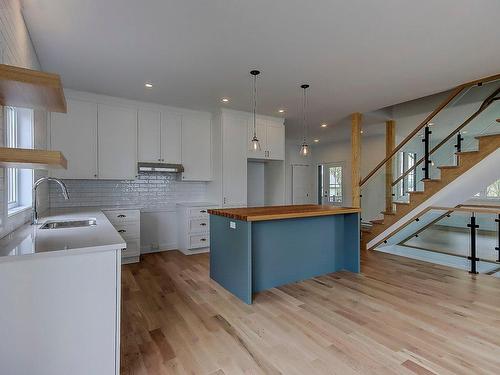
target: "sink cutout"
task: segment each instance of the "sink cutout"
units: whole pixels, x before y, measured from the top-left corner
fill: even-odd
[[[84,227],[95,226],[96,224],[96,220],[95,218],[91,218],[89,219],[76,220],[56,221],[47,221],[39,228],[42,229],[56,229],[71,228]]]

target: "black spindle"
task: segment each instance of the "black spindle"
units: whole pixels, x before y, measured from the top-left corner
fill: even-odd
[[[497,219],[495,219],[495,221],[498,225],[497,232],[497,247],[495,247],[495,249],[498,253],[497,260],[497,262],[500,262],[500,214],[499,214]]]
[[[479,261],[479,258],[477,258],[476,253],[476,229],[480,227],[476,224],[476,218],[473,212],[470,219],[470,223],[466,226],[470,228],[470,242],[471,254],[468,258],[471,262],[470,273],[475,274],[477,274],[477,261]]]
[[[429,152],[430,136],[432,133],[430,130],[429,126],[426,126],[424,130],[424,139],[421,141],[424,142],[424,167],[423,165],[422,169],[424,172],[424,179],[429,179],[430,177],[430,169],[429,164],[430,166],[431,162],[429,158]]]

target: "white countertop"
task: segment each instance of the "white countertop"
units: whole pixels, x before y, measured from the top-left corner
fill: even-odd
[[[64,208],[66,209],[53,209],[49,211],[39,219],[40,225],[25,224],[0,240],[0,262],[53,253],[61,255],[121,249],[127,247],[125,242],[102,212],[98,209]],[[79,220],[93,218],[98,222],[95,226],[72,228],[48,229],[39,229],[42,224],[48,220],[64,221],[69,220]]]

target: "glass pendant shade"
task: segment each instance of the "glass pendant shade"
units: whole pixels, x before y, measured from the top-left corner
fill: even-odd
[[[310,152],[308,144],[305,142],[303,142],[301,146],[299,154],[304,157],[306,157],[310,155]]]
[[[256,138],[255,134],[251,141],[252,145],[252,151],[256,152],[261,151],[261,148],[260,143],[257,137]]]

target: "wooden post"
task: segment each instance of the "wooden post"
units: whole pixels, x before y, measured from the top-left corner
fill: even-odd
[[[360,207],[361,200],[360,197],[361,192],[360,187],[361,176],[360,172],[361,150],[361,131],[362,113],[353,113],[351,116],[351,153],[352,151],[351,160],[351,170],[352,192],[352,207]]]
[[[387,161],[386,165],[385,178],[385,193],[386,197],[385,212],[389,213],[393,213],[393,197],[392,193],[393,171],[393,157]],[[386,158],[391,154],[395,147],[395,120],[387,120],[386,123]]]

